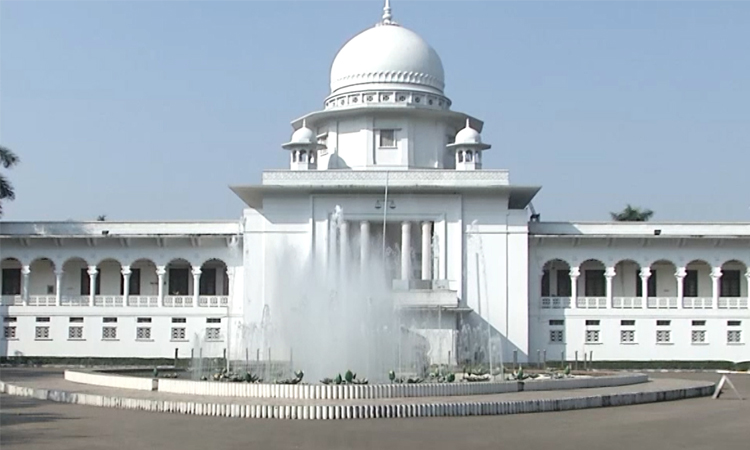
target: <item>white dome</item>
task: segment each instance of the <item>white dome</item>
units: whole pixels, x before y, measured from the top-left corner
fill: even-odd
[[[294,144],[312,144],[318,142],[314,132],[309,128],[303,125],[302,127],[298,129],[292,134],[291,143]]]
[[[388,22],[366,30],[348,41],[339,51],[332,64],[330,75],[331,93],[340,93],[379,87],[372,85],[403,85],[396,88],[417,90],[440,94],[444,91],[444,70],[440,58],[434,49],[416,33],[403,27]]]
[[[455,140],[455,144],[482,144],[480,133],[469,126],[468,119],[467,121],[466,127],[460,130],[456,135]]]

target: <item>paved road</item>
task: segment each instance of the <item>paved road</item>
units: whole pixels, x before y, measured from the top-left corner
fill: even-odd
[[[737,401],[727,392],[717,401],[705,398],[646,405],[554,413],[485,417],[339,421],[331,422],[232,419],[173,415],[60,404],[0,395],[0,444],[2,448],[67,450],[124,448],[176,450],[207,449],[386,449],[390,450],[422,448],[432,450],[466,448],[495,450],[502,447],[533,449],[578,450],[585,448],[614,450],[638,448],[642,450],[683,450],[729,448],[750,448],[750,400]],[[750,397],[750,375],[736,375],[732,377],[743,396]],[[671,378],[718,380],[717,374],[670,374]]]

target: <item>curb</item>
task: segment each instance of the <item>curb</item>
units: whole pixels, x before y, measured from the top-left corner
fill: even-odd
[[[500,402],[481,402],[367,405],[285,405],[208,403],[139,399],[76,393],[57,390],[38,389],[14,385],[0,381],[0,392],[12,395],[72,404],[157,412],[241,418],[324,420],[463,416],[500,415],[575,410],[601,407],[620,406],[678,400],[712,395],[716,386],[712,384],[705,384],[693,387],[660,391],[626,393],[572,398],[531,400]]]

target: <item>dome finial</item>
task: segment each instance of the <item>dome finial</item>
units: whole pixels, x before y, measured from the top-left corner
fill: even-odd
[[[385,4],[383,10],[383,14],[381,22],[381,24],[386,25],[396,24],[394,23],[396,22],[392,21],[392,16],[390,4],[390,0],[385,0]]]

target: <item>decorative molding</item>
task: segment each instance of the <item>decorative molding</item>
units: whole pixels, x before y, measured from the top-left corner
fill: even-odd
[[[366,90],[332,95],[327,98],[324,103],[324,109],[329,110],[338,108],[370,106],[382,104],[387,105],[418,106],[421,108],[440,110],[449,110],[452,103],[448,98],[441,95],[427,93],[418,91],[407,90]]]
[[[381,171],[369,170],[347,171],[324,170],[314,171],[264,171],[262,177],[263,186],[312,186],[337,187],[343,184],[355,184],[362,187],[375,186],[385,186],[386,182],[392,187],[428,186],[443,187],[486,187],[509,186],[509,174],[507,170],[460,171],[450,170],[437,170]]]
[[[350,74],[331,81],[330,85],[331,91],[335,93],[337,90],[354,85],[373,83],[373,84],[384,83],[401,83],[421,85],[430,87],[443,92],[445,85],[444,81],[432,75],[418,72],[406,71],[379,71],[377,72],[366,72],[355,74]]]

